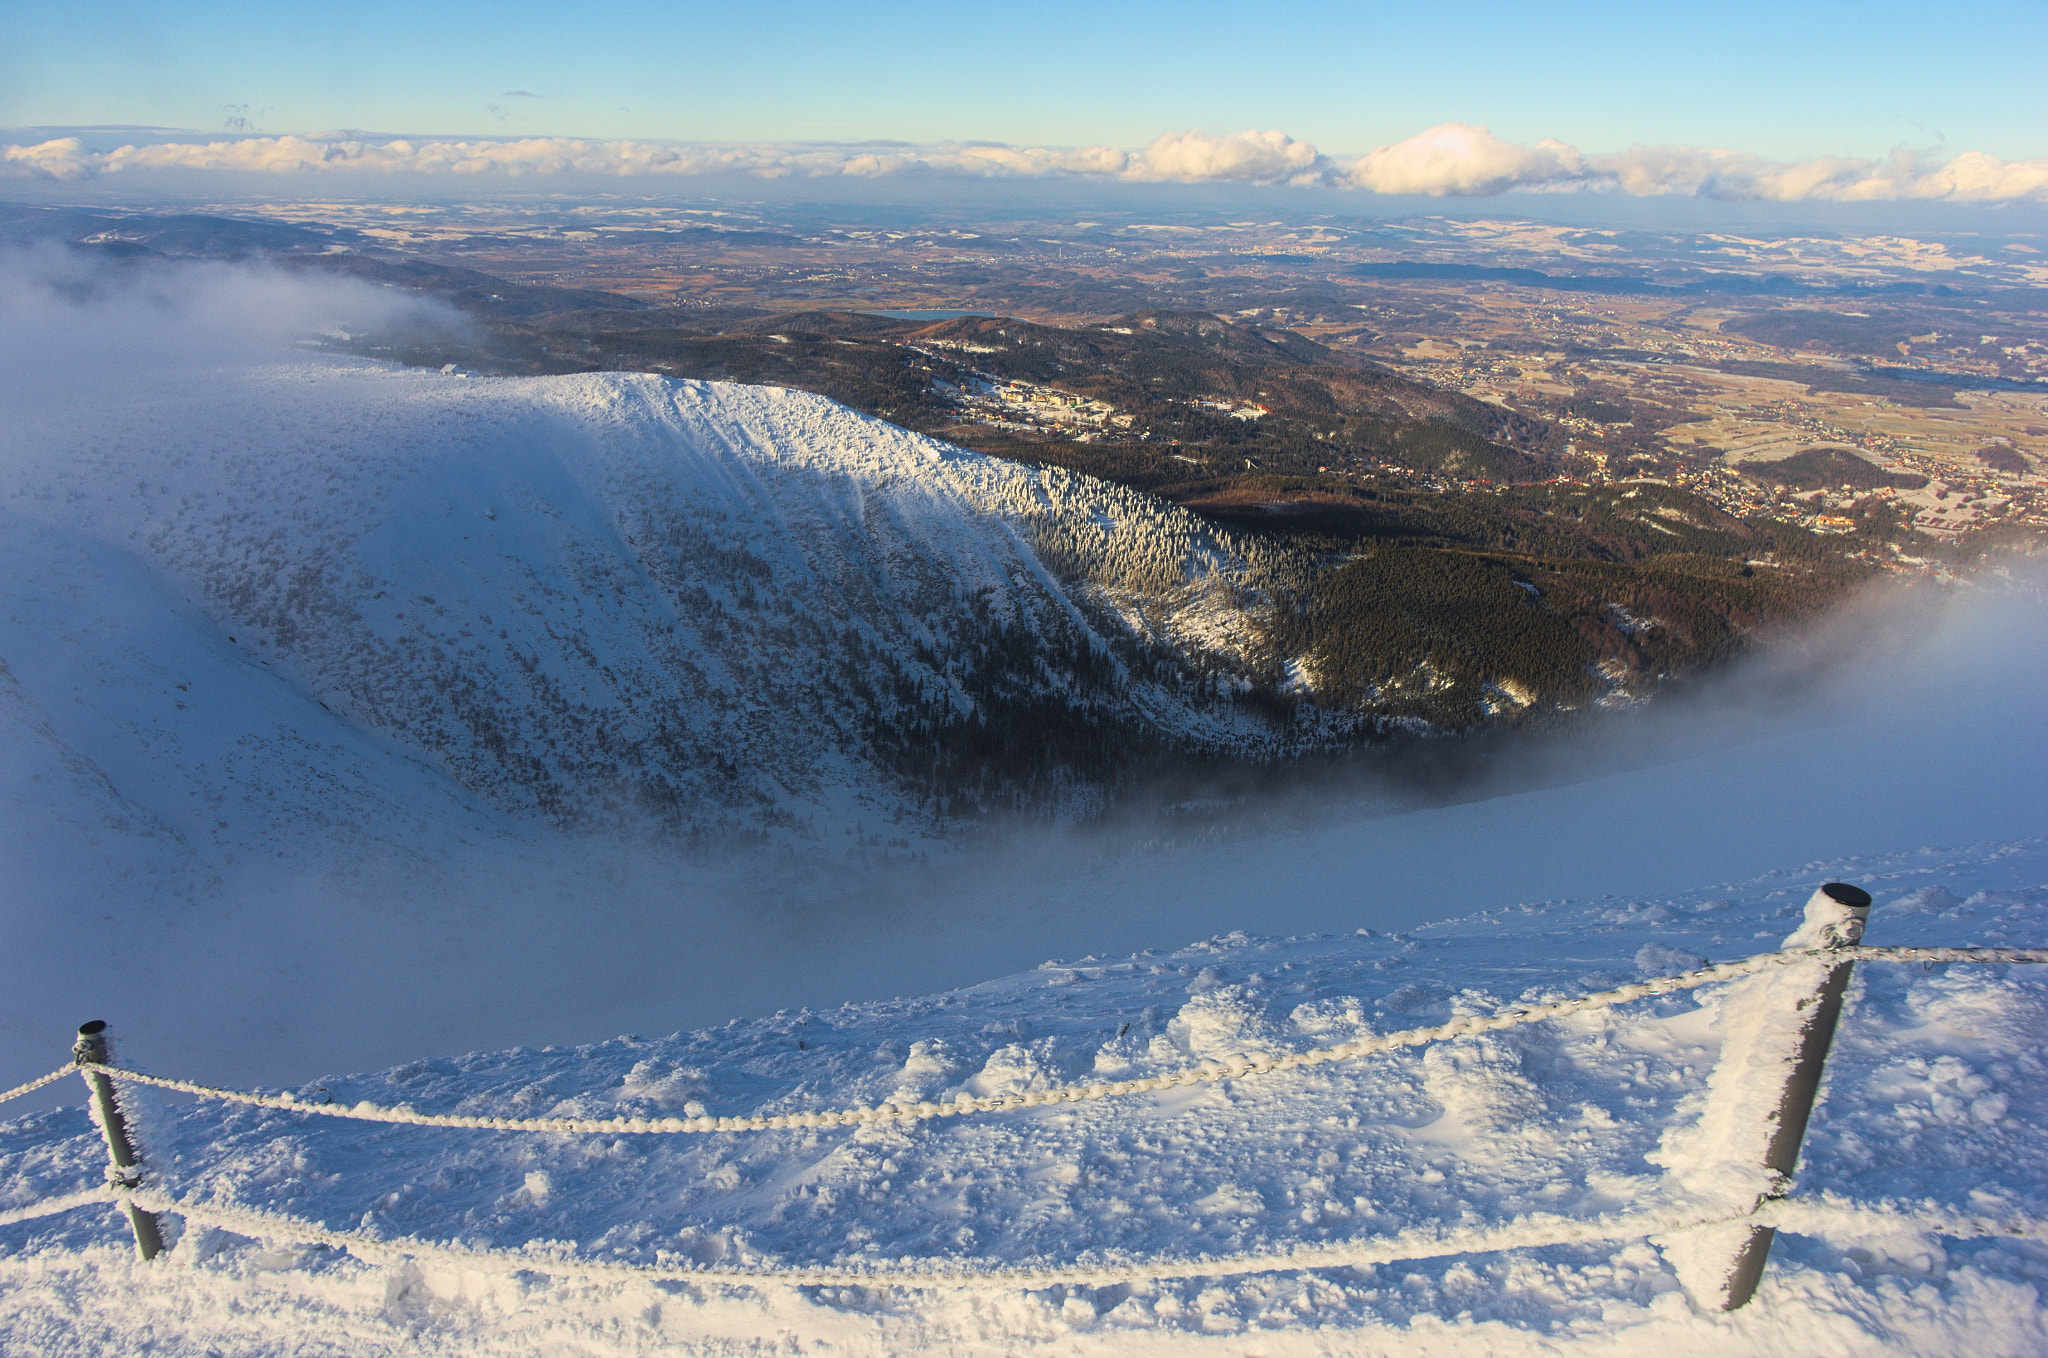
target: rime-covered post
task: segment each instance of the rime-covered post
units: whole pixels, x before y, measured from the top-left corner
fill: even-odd
[[[1788,1183],[1796,1165],[1838,1021],[1854,961],[1844,961],[1828,967],[1818,987],[1799,1006],[1806,1014],[1792,1060],[1786,1072],[1763,1164],[1779,1184]],[[1833,949],[1856,946],[1862,938],[1873,899],[1867,892],[1846,883],[1829,883],[1819,888],[1807,902],[1804,924],[1786,941],[1786,947]],[[1775,1236],[1774,1226],[1753,1226],[1731,1265],[1722,1309],[1733,1310],[1747,1303],[1755,1292]]]
[[[112,1081],[102,1068],[112,1063],[106,1022],[95,1020],[80,1026],[73,1050],[74,1060],[92,1093],[94,1114],[104,1133],[109,1155],[108,1180],[121,1190],[131,1190],[140,1184],[140,1163]],[[152,1259],[164,1248],[157,1216],[140,1208],[124,1193],[122,1203],[129,1218],[138,1252],[144,1261]]]
[[[1745,1214],[1784,1194],[1798,1159],[1854,964],[1819,958],[1787,965],[1731,991],[1722,1008],[1730,1027],[1698,1134],[1702,1144],[1690,1177],[1698,1185],[1718,1184],[1741,1199],[1728,1205]],[[1698,1304],[1731,1311],[1749,1302],[1757,1289],[1776,1231],[1772,1226],[1738,1221],[1689,1233],[1691,1238],[1666,1249]],[[1845,883],[1826,883],[1807,900],[1802,925],[1783,941],[1785,951],[1831,951],[1860,943],[1873,899],[1867,892]]]

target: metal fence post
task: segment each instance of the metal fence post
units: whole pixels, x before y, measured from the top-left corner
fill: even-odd
[[[112,1063],[106,1022],[95,1020],[80,1026],[73,1050],[74,1060],[92,1093],[95,1114],[105,1136],[109,1158],[108,1180],[121,1190],[133,1190],[141,1182],[141,1166],[112,1079],[101,1068]],[[163,1241],[157,1216],[138,1207],[124,1191],[121,1203],[128,1215],[139,1256],[147,1262],[163,1250]]]
[[[1784,1195],[1800,1153],[1853,968],[1853,960],[1828,966],[1816,985],[1796,1001],[1797,1010],[1806,1015],[1786,1064],[1762,1164],[1777,1185],[1757,1201],[1757,1207]],[[1865,890],[1843,883],[1826,883],[1815,892],[1806,905],[1804,923],[1784,942],[1785,949],[1840,949],[1860,943],[1873,899]],[[1755,1294],[1775,1236],[1774,1226],[1747,1226],[1731,1259],[1717,1299],[1721,1310],[1734,1310],[1746,1304]]]

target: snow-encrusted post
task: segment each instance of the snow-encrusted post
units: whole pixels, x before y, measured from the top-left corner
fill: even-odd
[[[1786,1192],[1801,1149],[1854,964],[1817,959],[1791,963],[1733,987],[1721,1006],[1728,1033],[1700,1126],[1701,1151],[1688,1179],[1739,1197],[1728,1205],[1744,1216]],[[1775,1227],[1738,1221],[1689,1233],[1691,1238],[1666,1248],[1696,1301],[1725,1311],[1739,1308],[1755,1295],[1775,1234]],[[1802,925],[1783,941],[1784,951],[1828,951],[1860,943],[1873,899],[1867,892],[1845,883],[1826,883],[1806,903]]]
[[[104,1133],[109,1155],[108,1180],[121,1190],[133,1190],[140,1182],[140,1162],[117,1097],[113,1080],[100,1068],[113,1063],[104,1021],[95,1020],[80,1026],[73,1050],[74,1060],[92,1093],[95,1118]],[[140,1208],[124,1192],[122,1202],[129,1219],[138,1252],[145,1262],[155,1257],[164,1248],[157,1216]]]

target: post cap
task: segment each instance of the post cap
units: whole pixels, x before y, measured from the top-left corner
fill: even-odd
[[[78,1033],[87,1037],[96,1036],[104,1032],[108,1026],[107,1022],[102,1020],[93,1020],[79,1026]]]
[[[1866,891],[1850,884],[1835,882],[1822,884],[1819,890],[1835,903],[1852,910],[1866,910],[1870,908],[1874,898]]]
[[[1869,915],[1872,898],[1868,892],[1847,883],[1831,882],[1816,888],[1804,906],[1802,924],[1784,941],[1783,948],[1795,950],[1853,946],[1860,942]]]

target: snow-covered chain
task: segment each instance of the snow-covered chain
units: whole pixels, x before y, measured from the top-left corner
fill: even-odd
[[[1638,1211],[1579,1218],[1541,1212],[1492,1226],[1414,1229],[1390,1235],[1233,1254],[1174,1259],[1116,1259],[1068,1265],[1012,1265],[989,1259],[870,1261],[853,1267],[786,1265],[770,1261],[736,1267],[630,1263],[547,1252],[509,1250],[335,1230],[287,1214],[182,1200],[149,1189],[123,1194],[102,1190],[79,1193],[0,1215],[0,1226],[93,1204],[132,1200],[147,1211],[176,1213],[191,1222],[261,1239],[338,1247],[365,1259],[429,1258],[473,1268],[591,1278],[631,1277],[704,1283],[852,1286],[1037,1288],[1060,1285],[1098,1285],[1143,1279],[1212,1278],[1272,1272],[1383,1264],[1514,1249],[1633,1240],[1737,1221],[1771,1225],[1805,1235],[1899,1227],[1957,1238],[2048,1239],[2048,1223],[2032,1217],[1965,1214],[1932,1205],[1859,1204],[1828,1200],[1778,1200],[1742,1217],[1703,1218],[1680,1211]]]
[[[109,1204],[121,1201],[119,1194],[110,1186],[40,1200],[20,1207],[0,1211],[0,1227],[7,1226],[55,1215],[89,1205]]]
[[[289,1093],[268,1095],[221,1089],[112,1067],[100,1068],[115,1079],[232,1102],[348,1119],[438,1127],[557,1133],[664,1134],[820,1128],[913,1121],[1099,1100],[1281,1072],[1503,1029],[1696,988],[1793,963],[1862,961],[2014,963],[2048,963],[2048,949],[1896,947],[1850,947],[1766,953],[1669,977],[1650,979],[1577,998],[1452,1019],[1441,1025],[1364,1038],[1289,1054],[1248,1056],[1230,1061],[1214,1061],[1153,1077],[985,1097],[966,1095],[944,1102],[890,1103],[836,1110],[740,1117],[650,1118],[510,1118],[421,1113],[402,1105],[308,1103]]]
[[[27,1095],[75,1072],[77,1068],[75,1064],[68,1063],[42,1076],[0,1094],[0,1103],[4,1103],[13,1099]]]

